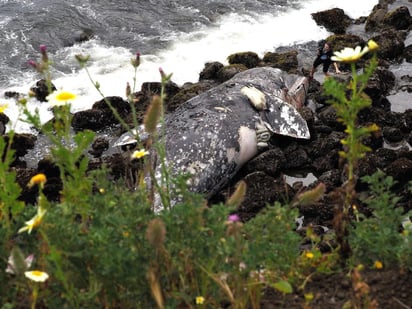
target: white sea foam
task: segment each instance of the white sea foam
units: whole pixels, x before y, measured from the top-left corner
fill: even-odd
[[[194,32],[178,34],[168,48],[154,55],[141,55],[141,65],[137,71],[136,91],[140,90],[141,83],[145,81],[160,81],[159,67],[167,73],[173,73],[172,80],[180,85],[186,82],[196,82],[200,73],[206,62],[215,61],[226,63],[226,58],[230,53],[245,51],[253,51],[262,56],[265,52],[270,51],[279,46],[321,39],[329,35],[325,29],[317,26],[310,14],[319,11],[336,7],[342,8],[346,13],[353,18],[369,14],[377,0],[347,1],[333,0],[314,0],[305,2],[300,9],[290,10],[284,13],[268,12],[253,18],[249,15],[230,14],[222,17],[211,27],[198,29]],[[90,108],[94,102],[99,101],[101,97],[89,79],[85,71],[80,69],[74,58],[75,54],[90,54],[89,70],[92,78],[100,84],[100,88],[104,95],[125,97],[125,90],[127,81],[133,86],[133,68],[130,64],[130,59],[134,57],[136,52],[125,48],[106,46],[97,39],[63,49],[54,55],[49,55],[61,61],[64,66],[71,68],[71,73],[53,72],[53,82],[57,88],[72,91],[80,97],[72,106],[72,111],[76,112]],[[18,110],[12,99],[1,99],[1,103],[8,103],[9,107],[5,112],[11,119],[10,127],[14,127],[19,132],[26,132],[30,131],[29,125],[17,121]],[[0,89],[1,94],[8,90],[25,93],[37,78],[35,73],[28,73],[23,80],[12,80],[8,89]],[[46,103],[41,104],[32,100],[30,104],[32,109],[39,108],[42,120],[46,121],[50,119],[51,115]]]

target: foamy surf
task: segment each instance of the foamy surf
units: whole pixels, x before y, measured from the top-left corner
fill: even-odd
[[[243,15],[236,13],[227,14],[216,20],[212,26],[201,26],[189,33],[174,33],[172,37],[165,37],[164,40],[171,42],[166,49],[161,50],[155,54],[141,54],[141,64],[137,71],[135,92],[140,90],[141,84],[146,81],[160,81],[159,67],[168,74],[173,73],[172,80],[179,85],[188,82],[198,82],[198,77],[206,62],[217,61],[227,64],[227,56],[235,52],[252,51],[262,56],[268,51],[273,51],[276,47],[322,39],[329,35],[325,29],[316,25],[312,18],[311,13],[336,7],[342,8],[346,14],[353,18],[369,14],[373,6],[378,1],[343,1],[318,0],[304,2],[298,9]],[[133,50],[122,47],[107,46],[98,38],[87,42],[64,48],[48,56],[58,64],[52,72],[53,84],[59,89],[63,89],[77,94],[78,98],[72,105],[72,112],[76,112],[90,108],[94,103],[102,98],[84,70],[80,69],[75,59],[76,54],[90,55],[88,69],[94,81],[100,83],[100,89],[105,96],[120,96],[125,98],[126,83],[134,84],[134,70],[129,61],[139,49]],[[28,89],[41,77],[35,72],[28,72],[16,79],[10,79],[8,85],[0,90],[1,95],[6,91],[15,91],[21,93],[27,93]],[[6,113],[11,120],[8,129],[12,128],[19,132],[32,132],[29,125],[18,120],[18,109],[13,99],[2,98],[0,102],[9,104]],[[42,121],[48,121],[52,116],[47,104],[29,100],[30,110],[39,110]]]

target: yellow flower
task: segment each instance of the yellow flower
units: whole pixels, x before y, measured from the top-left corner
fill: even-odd
[[[331,60],[340,62],[351,63],[358,61],[363,55],[369,51],[369,48],[365,46],[362,50],[360,46],[357,46],[355,49],[347,47],[340,51],[334,52],[334,56],[331,57]]]
[[[139,159],[149,154],[149,152],[144,149],[140,149],[142,150],[137,150],[132,153],[131,157],[132,161],[134,159]]]
[[[23,227],[18,230],[18,233],[22,233],[22,232],[26,231],[30,234],[33,228],[37,227],[41,222],[43,217],[47,211],[41,207],[38,207],[37,212],[37,214],[30,220],[24,223],[27,225]]]
[[[312,252],[307,252],[305,255],[306,258],[311,259],[315,256],[314,255]]]
[[[197,296],[195,301],[197,302],[195,303],[201,305],[204,304],[205,298],[201,296]]]
[[[8,105],[7,103],[3,104],[0,104],[0,113],[5,113],[3,112],[7,109]]]
[[[367,44],[369,49],[369,51],[374,51],[378,49],[379,47],[379,45],[373,40],[369,40]]]
[[[37,174],[31,178],[27,186],[30,188],[37,184],[43,186],[47,181],[47,179],[45,175],[41,173],[40,173],[38,174]]]
[[[377,269],[382,269],[383,267],[383,265],[381,261],[375,261],[374,263],[374,267]]]
[[[40,271],[36,270],[32,270],[34,271],[27,271],[24,273],[27,278],[33,281],[38,282],[45,282],[49,277],[49,275],[45,272]]]
[[[314,294],[312,293],[305,293],[304,296],[306,302],[309,302],[313,300],[314,298]]]
[[[57,90],[55,91],[46,97],[46,99],[50,104],[52,106],[61,106],[71,102],[76,99],[76,95],[70,92],[61,90]]]

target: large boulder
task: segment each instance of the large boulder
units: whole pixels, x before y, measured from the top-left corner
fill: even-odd
[[[31,93],[34,94],[34,95],[38,101],[42,102],[46,102],[47,101],[46,98],[49,94],[57,89],[53,84],[50,85],[51,89],[51,91],[49,91],[49,88],[45,79],[42,79],[38,81],[30,88]]]
[[[243,52],[241,53],[237,53],[229,55],[227,59],[229,64],[242,64],[249,69],[253,68],[258,66],[260,62],[260,59],[258,55],[254,52]]]
[[[311,14],[316,23],[320,26],[324,27],[329,31],[336,34],[342,34],[346,33],[346,30],[352,22],[351,18],[345,14],[343,10],[339,8],[335,8],[323,11]]]
[[[370,15],[368,17],[365,24],[365,30],[369,32],[375,32],[384,29],[407,30],[411,29],[412,22],[412,18],[410,14],[409,10],[406,6],[402,6],[389,11],[387,5],[383,4],[377,4],[374,8]]]
[[[404,50],[405,46],[404,42],[406,37],[406,33],[404,31],[400,31],[392,29],[388,29],[383,31],[377,35],[371,38],[379,45],[378,53],[378,57],[384,60],[391,60],[400,61],[402,57]]]
[[[297,59],[298,52],[295,50],[291,51],[289,51],[281,53],[272,52],[268,52],[264,54],[263,61],[267,67],[268,66],[269,66],[281,69],[290,73],[295,73],[297,72],[298,64],[298,57]]]
[[[199,81],[206,80],[216,80],[217,78],[218,71],[223,68],[224,65],[222,63],[218,62],[213,62],[209,63],[206,63],[204,69],[200,72],[199,77]]]
[[[388,12],[384,17],[383,21],[383,25],[388,26],[386,27],[391,27],[397,30],[409,30],[412,24],[412,18],[410,14],[409,10],[406,6],[402,6]]]
[[[131,111],[131,107],[129,102],[125,101],[120,97],[114,96],[110,97],[107,97],[93,104],[92,109],[81,111],[74,114],[72,121],[72,126],[76,131],[80,131],[86,129],[97,131],[102,129],[106,127],[110,127],[119,123],[118,116],[124,119],[129,115]],[[115,110],[117,115],[112,111],[111,107]],[[109,105],[107,102],[110,102],[111,108]]]

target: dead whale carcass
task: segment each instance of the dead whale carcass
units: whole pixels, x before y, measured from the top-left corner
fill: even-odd
[[[188,183],[190,191],[205,194],[206,199],[217,193],[238,171],[245,163],[266,147],[271,135],[276,134],[290,136],[295,138],[310,139],[310,133],[306,122],[299,113],[297,109],[304,105],[308,83],[305,77],[287,73],[275,68],[264,67],[252,69],[239,73],[231,79],[189,100],[183,104],[172,114],[167,115],[164,122],[165,130],[161,130],[166,150],[166,164],[170,169],[173,176],[180,173],[192,175]],[[127,133],[122,135],[113,146],[122,146],[136,142],[132,133]],[[140,136],[144,136],[143,125],[137,129]],[[160,168],[156,165],[156,174],[160,173]]]

